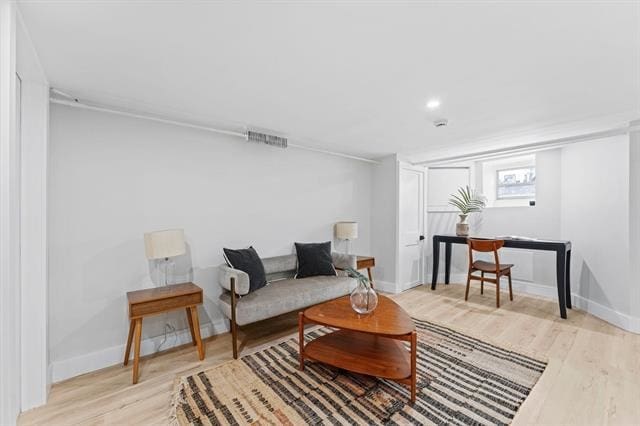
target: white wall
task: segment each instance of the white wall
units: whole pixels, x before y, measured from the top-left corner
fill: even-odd
[[[487,208],[480,214],[472,214],[470,218],[470,232],[472,236],[493,237],[509,235],[516,235],[540,238],[560,239],[560,210],[561,206],[560,193],[560,148],[536,153],[537,178],[536,187],[536,205],[532,207],[501,207]],[[550,288],[555,289],[555,254],[545,252],[509,249],[502,249],[501,254],[501,262],[514,264],[513,274],[516,288],[536,294],[548,294]],[[428,216],[428,238],[430,243],[434,234],[455,234],[455,224],[457,220],[457,212],[437,212],[431,211]],[[468,252],[466,246],[452,245],[452,279],[461,280],[466,275],[468,264]],[[440,251],[439,283],[444,280],[444,246]],[[432,249],[429,245],[428,263],[429,279],[432,269]],[[472,165],[472,177],[478,166]]]
[[[484,237],[493,237],[503,235],[519,235],[547,239],[564,239],[572,241],[571,282],[574,306],[630,331],[640,332],[640,292],[631,278],[636,276],[640,259],[638,253],[639,242],[638,207],[640,203],[640,173],[636,170],[640,159],[637,134],[623,135],[594,141],[571,144],[558,149],[536,153],[537,182],[535,207],[511,207],[489,208],[473,218],[471,234]],[[514,264],[514,287],[518,291],[556,298],[555,253],[502,249],[501,261]],[[456,213],[429,212],[429,238],[436,233],[454,233]],[[468,266],[466,247],[453,245],[452,280],[463,280]],[[439,283],[444,279],[444,257],[441,253]]]
[[[624,328],[630,328],[632,287],[637,285],[630,280],[630,220],[629,138],[625,135],[564,147],[562,157],[562,237],[572,241],[572,290],[578,297],[579,306]]]
[[[48,375],[48,332],[47,320],[48,298],[47,273],[47,217],[46,213],[47,199],[48,126],[49,88],[47,80],[27,31],[18,12],[17,29],[17,49],[16,68],[21,80],[21,207],[21,323],[21,407],[23,411],[45,403],[50,381]]]
[[[222,247],[244,247],[252,243],[262,257],[292,253],[294,241],[324,241],[332,239],[333,223],[340,220],[359,221],[360,237],[351,244],[353,253],[370,254],[370,221],[372,190],[372,164],[293,149],[284,150],[208,133],[108,114],[52,105],[50,148],[50,313],[50,343],[54,381],[121,361],[128,328],[125,292],[150,286],[149,265],[144,256],[142,232],[175,227],[184,228],[189,252],[177,260],[177,274],[204,287],[206,303],[200,312],[204,335],[224,331],[228,328],[216,304],[219,293],[216,266],[222,263]],[[143,338],[149,339],[162,334],[163,317],[144,320]],[[169,319],[179,329],[187,329],[186,321],[180,312]],[[142,351],[154,351],[154,340],[147,340]]]
[[[374,167],[372,180],[372,228],[371,235],[372,253],[376,255],[375,280],[379,290],[394,292],[396,279],[396,267],[397,259],[396,255],[397,235],[398,190],[397,173],[398,161],[396,155],[380,158],[381,164]]]

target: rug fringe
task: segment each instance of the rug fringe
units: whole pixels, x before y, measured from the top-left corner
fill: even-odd
[[[181,377],[177,377],[174,381],[173,389],[174,393],[171,399],[168,418],[168,422],[169,426],[179,426],[177,415],[177,411],[178,407],[186,402],[182,396],[181,390],[185,387],[185,377],[183,376]]]

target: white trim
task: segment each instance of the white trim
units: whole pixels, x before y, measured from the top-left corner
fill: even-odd
[[[390,282],[380,281],[374,281],[375,291],[390,294],[398,294],[408,290],[412,288],[418,287],[423,284],[417,282],[400,284]]]
[[[578,308],[591,314],[624,330],[640,334],[640,318],[635,318],[627,314],[622,313],[573,293],[572,298],[574,307]]]
[[[124,355],[125,344],[108,348],[67,359],[53,362],[51,366],[52,368],[52,380],[54,383],[97,370],[115,365],[122,364]],[[211,336],[228,332],[228,322],[222,319],[219,319],[212,323],[208,323],[201,326],[201,334],[202,340]],[[142,339],[141,346],[141,356],[153,354],[164,337],[163,335]],[[187,328],[177,332],[177,338],[175,342],[169,346],[166,346],[164,350],[191,342],[191,335]],[[173,341],[172,336],[168,336],[167,343]],[[133,356],[133,353],[128,368],[131,368]]]
[[[608,137],[626,134],[640,129],[640,125],[628,125],[626,126],[613,128],[606,130],[577,135],[534,142],[507,148],[499,148],[473,152],[469,154],[464,154],[449,156],[438,157],[413,163],[414,165],[445,164],[454,162],[489,159],[494,158],[508,154],[520,154],[533,153],[542,150],[557,148],[571,144],[576,143],[600,139]]]
[[[398,292],[396,288],[396,284],[392,282],[381,281],[379,280],[375,280],[374,283],[374,288],[376,292],[380,292],[390,294],[397,294]]]
[[[16,5],[14,1],[0,0],[0,190],[0,424],[14,424],[20,411],[21,382],[20,377],[20,257],[20,168],[19,143],[16,132]]]

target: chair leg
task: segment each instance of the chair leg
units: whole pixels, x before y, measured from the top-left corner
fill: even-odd
[[[510,301],[513,301],[512,283],[511,271],[509,271],[508,277],[509,289]]]
[[[496,275],[496,307],[499,308],[500,306],[500,275]]]
[[[471,274],[471,272],[468,272],[467,282],[466,286],[465,295],[465,301],[469,300],[468,299],[469,292],[470,288]]]
[[[484,285],[484,271],[482,271],[481,274],[481,295],[483,295]]]

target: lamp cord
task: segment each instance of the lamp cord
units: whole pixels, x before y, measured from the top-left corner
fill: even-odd
[[[175,327],[171,325],[168,321],[168,313],[165,313],[164,316],[165,323],[164,328],[164,334],[163,339],[156,349],[155,353],[159,353],[163,345],[167,342],[169,333],[174,333],[174,340],[173,344],[174,346],[178,339],[177,335],[177,331]],[[165,265],[164,272],[164,287],[168,286],[168,263],[169,259],[165,257],[164,267]]]

